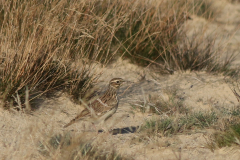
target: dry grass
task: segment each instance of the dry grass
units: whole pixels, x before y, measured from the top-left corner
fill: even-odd
[[[47,141],[41,142],[39,142],[39,153],[46,158],[51,158],[51,159],[55,158],[60,159],[88,159],[109,160],[114,160],[112,159],[121,160],[129,160],[133,159],[131,157],[127,157],[116,152],[115,148],[114,147],[98,144],[94,144],[94,140],[86,140],[84,135],[75,136],[71,136],[71,135],[72,134],[69,133],[62,135],[61,134],[50,137]],[[103,143],[105,142],[101,142],[99,143]]]
[[[240,0],[228,0],[229,2],[234,3],[240,3]]]
[[[13,103],[24,104],[26,86],[30,94],[30,100],[34,95],[38,95],[60,87],[71,87],[68,89],[75,99],[82,97],[91,86],[92,82],[96,80],[98,76],[92,73],[92,64],[97,61],[105,65],[110,61],[117,56],[129,57],[134,62],[143,65],[148,65],[153,64],[158,66],[160,70],[171,73],[175,70],[196,70],[219,71],[224,72],[231,63],[231,59],[227,60],[227,64],[218,62],[215,51],[212,51],[213,41],[208,42],[206,46],[202,49],[198,49],[199,43],[192,40],[190,42],[178,43],[179,39],[184,35],[180,33],[180,29],[183,23],[190,18],[187,12],[194,8],[199,11],[206,2],[193,4],[183,1],[177,1],[165,2],[163,1],[148,3],[144,1],[110,1],[112,2],[93,0],[91,1],[77,0],[70,2],[66,0],[44,1],[39,2],[35,0],[25,1],[2,1],[1,4],[0,30],[1,38],[1,57],[2,61],[0,73],[1,75],[1,88],[3,104],[4,108],[9,108]],[[74,62],[80,63],[79,68],[72,68],[70,64]],[[203,14],[207,11],[200,11]]]
[[[1,3],[3,16],[1,20],[1,28],[0,32],[1,36],[1,55],[2,61],[0,73],[1,75],[1,88],[3,104],[4,108],[8,108],[17,101],[12,97],[19,97],[17,103],[20,105],[19,98],[22,104],[24,104],[25,92],[27,86],[30,93],[30,101],[44,93],[61,88],[66,88],[70,94],[72,94],[76,97],[82,97],[91,86],[96,77],[91,71],[92,70],[91,63],[84,61],[91,56],[93,61],[96,55],[83,50],[88,44],[88,40],[93,39],[87,35],[82,35],[82,30],[71,26],[75,23],[74,16],[70,10],[66,10],[66,7],[74,6],[76,2],[70,5],[67,1],[41,2],[32,0],[34,1],[16,1],[12,2],[8,1],[4,1]],[[80,64],[80,68],[72,68],[73,61],[69,61],[69,58],[74,54]],[[79,36],[84,37],[76,41]]]
[[[236,55],[227,52],[224,48],[220,46],[216,49],[213,47],[215,43],[215,42],[214,38],[206,38],[202,36],[197,35],[193,35],[192,39],[185,39],[178,47],[178,54],[176,54],[174,58],[175,60],[176,67],[180,70],[184,71],[186,70],[195,71],[204,70],[210,73],[222,73],[225,75],[236,75],[237,71],[239,70],[235,68],[231,68],[232,64],[234,61],[236,57]],[[222,56],[224,52],[227,56],[223,61]]]
[[[215,17],[220,11],[220,9],[218,8],[214,8],[213,3],[213,1],[211,0],[197,0],[195,1],[189,2],[190,8],[191,8],[190,12],[196,15],[203,17],[208,20],[213,20]]]

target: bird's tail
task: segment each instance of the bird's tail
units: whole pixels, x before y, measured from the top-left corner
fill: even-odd
[[[68,123],[65,125],[64,124],[64,128],[66,128],[76,122],[76,118],[73,119]]]
[[[80,114],[69,122],[70,123],[68,123],[63,127],[65,128],[71,125],[80,120],[84,119],[84,115],[85,116],[90,112],[86,109],[82,111],[81,114]]]

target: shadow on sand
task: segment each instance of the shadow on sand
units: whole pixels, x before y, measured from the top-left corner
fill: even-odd
[[[136,126],[134,126],[130,126],[132,127],[119,128],[113,129],[110,133],[113,135],[122,134],[135,133],[139,128],[139,126],[134,127]],[[102,130],[98,130],[98,133],[102,133],[104,131]]]

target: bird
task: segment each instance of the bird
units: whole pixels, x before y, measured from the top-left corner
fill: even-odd
[[[109,118],[117,111],[118,105],[119,100],[118,99],[117,92],[122,84],[126,81],[121,78],[112,78],[109,83],[108,88],[103,94],[103,95],[98,98],[95,98],[91,103],[91,99],[88,105],[84,103],[86,107],[83,111],[68,123],[63,127],[65,128],[81,120],[91,122],[95,127],[95,123],[96,124],[102,123]]]

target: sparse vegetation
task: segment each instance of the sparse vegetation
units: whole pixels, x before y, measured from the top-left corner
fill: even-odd
[[[109,147],[109,148],[105,147],[102,145],[98,146],[94,145],[91,141],[89,141],[82,139],[82,136],[75,137],[71,136],[69,133],[64,135],[59,134],[52,137],[50,139],[47,143],[39,143],[39,152],[44,156],[47,158],[53,158],[53,156],[58,155],[58,158],[63,159],[70,159],[68,160],[75,159],[88,159],[107,160],[132,160],[132,158],[130,157],[124,157],[123,155],[119,155],[114,149],[114,148]],[[56,151],[59,154],[55,154]]]
[[[226,109],[224,108],[220,109],[220,112],[225,116],[221,117],[222,121],[220,124],[222,127],[221,126],[221,131],[217,131],[214,133],[213,134],[209,140],[207,145],[213,152],[216,148],[220,148],[233,145],[234,144],[240,145],[240,110],[238,105],[236,108],[232,109]],[[239,91],[239,86],[237,82],[233,83],[235,81],[232,81],[233,89],[232,90],[238,100],[239,98],[238,92],[236,92],[236,90]]]
[[[189,107],[185,106],[183,102],[183,98],[179,97],[177,94],[177,89],[167,90],[166,91],[165,101],[161,96],[154,95],[156,96],[149,96],[149,98],[143,102],[132,104],[133,109],[137,109],[143,113],[147,112],[154,113],[160,116],[159,119],[151,119],[147,121],[145,125],[142,126],[140,131],[147,132],[147,135],[155,134],[168,135],[179,133],[181,133],[187,130],[198,128],[206,128],[211,126],[216,122],[218,118],[215,112],[206,113],[200,112],[195,113],[190,110],[189,111]]]
[[[183,100],[179,101],[179,97],[177,97],[177,89],[176,92],[171,92],[173,96],[169,96],[169,101],[165,101],[158,96],[155,96],[155,98],[149,97],[145,104],[141,103],[133,105],[133,109],[137,109],[143,113],[145,113],[147,108],[150,107],[149,113],[150,112],[160,116],[158,118],[150,119],[145,122],[140,128],[139,132],[142,134],[138,139],[146,139],[143,137],[166,136],[171,136],[175,134],[182,133],[193,133],[197,130],[203,130],[213,128],[211,129],[215,129],[215,133],[213,133],[211,137],[206,144],[212,151],[219,147],[231,146],[233,144],[240,144],[239,137],[240,139],[240,126],[239,128],[240,113],[239,106],[232,109],[228,109],[223,107],[216,107],[217,111],[199,112],[194,112],[190,110],[184,105]],[[177,108],[181,108],[181,111],[175,109]],[[179,103],[171,103],[173,102],[177,102]]]
[[[188,109],[183,105],[183,98],[177,95],[177,90],[175,87],[174,89],[170,89],[165,91],[166,93],[165,97],[163,97],[156,95],[150,95],[146,98],[145,99],[140,101],[136,101],[136,102],[131,104],[132,108],[141,112],[144,113],[146,112],[153,113],[160,115],[172,115],[177,112],[180,113],[186,113]]]
[[[166,136],[174,134],[188,132],[186,131],[197,129],[201,129],[208,128],[212,126],[216,123],[218,118],[216,114],[217,113],[212,112],[208,113],[198,112],[197,113],[193,113],[186,115],[182,115],[178,117],[170,116],[172,117],[165,118],[158,120],[151,120],[147,121],[145,125],[141,127],[143,132],[146,131],[148,136],[151,136],[151,134],[156,134],[156,133],[161,135]]]
[[[212,134],[207,143],[207,146],[213,151],[218,148],[227,147],[229,147],[235,144],[238,145],[240,144],[240,129],[239,120],[236,122],[231,122],[235,124],[230,124],[226,126],[228,128],[224,131],[216,131],[216,132]]]
[[[166,101],[157,96],[153,99],[150,99],[150,103],[148,100],[148,105],[133,105],[134,110],[135,109],[140,108],[138,109],[142,112],[146,112],[146,109],[149,105],[150,109],[149,112],[154,113],[160,116],[159,119],[151,119],[147,121],[146,120],[146,124],[142,126],[140,131],[143,132],[147,132],[147,135],[151,136],[151,134],[160,134],[165,136],[174,134],[178,133],[182,133],[188,130],[199,128],[202,129],[211,127],[217,122],[218,118],[217,114],[214,112],[192,112],[189,108],[184,105],[183,100],[179,99],[177,96],[177,91],[175,92],[171,92],[174,93],[170,96],[168,101]]]
[[[156,136],[170,136],[179,133],[186,133],[190,132],[194,133],[195,130],[204,129],[202,130],[211,128],[217,130],[211,136],[208,141],[206,145],[213,151],[217,148],[221,148],[235,144],[239,145],[240,143],[239,138],[240,140],[240,127],[239,123],[240,117],[239,108],[231,109],[233,110],[228,110],[223,108],[217,112],[212,111],[210,112],[192,112],[190,111],[179,114],[175,113],[167,117],[162,114],[160,118],[147,120],[145,124],[141,126],[140,133],[142,133],[142,136],[140,136],[140,139],[144,139],[145,136],[149,137]]]

